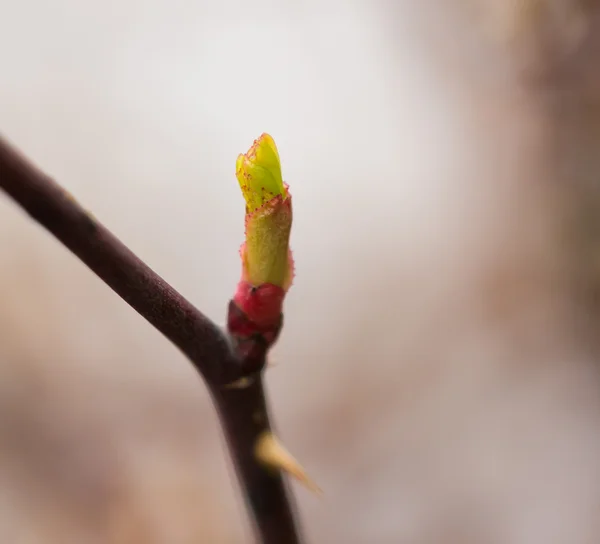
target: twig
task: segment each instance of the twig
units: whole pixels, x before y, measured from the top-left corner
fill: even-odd
[[[257,462],[254,452],[257,437],[271,429],[261,377],[257,376],[245,388],[230,388],[225,386],[244,377],[243,362],[235,353],[227,336],[210,320],[138,258],[121,242],[75,201],[73,197],[19,153],[0,136],[0,187],[35,220],[50,232],[82,261],[116,293],[183,352],[202,376],[207,384],[219,414],[232,458],[251,513],[254,519],[257,536],[263,544],[295,544],[301,541],[294,518],[291,499],[279,471],[272,471]]]

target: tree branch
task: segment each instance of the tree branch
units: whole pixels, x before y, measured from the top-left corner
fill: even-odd
[[[261,377],[257,376],[247,388],[228,388],[223,386],[244,377],[243,361],[235,354],[229,339],[217,326],[145,264],[54,181],[35,167],[0,136],[0,187],[35,220],[50,232],[82,261],[116,293],[183,352],[203,377],[211,393],[219,414],[232,458],[250,510],[254,518],[258,539],[265,544],[293,544],[301,542],[295,522],[290,499],[280,473],[270,471],[257,462],[254,453],[256,439],[263,431],[271,429]]]

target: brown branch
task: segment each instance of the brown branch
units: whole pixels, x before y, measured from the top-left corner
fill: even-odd
[[[254,455],[254,448],[257,436],[271,428],[261,378],[257,377],[246,388],[228,388],[223,386],[243,377],[243,361],[235,354],[229,339],[216,325],[146,265],[55,182],[35,167],[0,136],[0,187],[35,220],[50,232],[82,261],[116,293],[182,351],[189,359],[206,382],[218,411],[233,461],[251,513],[254,518],[258,541],[268,544],[292,544],[300,542],[299,532],[294,520],[291,500],[280,473],[270,471],[258,463]]]

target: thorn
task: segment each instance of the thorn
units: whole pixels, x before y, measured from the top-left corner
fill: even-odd
[[[253,382],[253,378],[249,377],[243,377],[231,383],[230,383],[223,386],[224,389],[243,389],[249,387]]]
[[[283,445],[278,442],[273,433],[269,431],[264,431],[258,438],[255,445],[255,455],[259,462],[271,468],[282,470],[294,477],[314,493],[318,495],[322,495],[322,490],[310,479],[296,459],[287,451]]]

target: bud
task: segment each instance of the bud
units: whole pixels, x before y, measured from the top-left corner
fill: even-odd
[[[246,240],[241,249],[243,272],[243,279],[255,287],[269,283],[287,290],[291,283],[293,267],[289,246],[289,240],[292,222],[292,211],[291,198],[287,185],[283,183],[279,155],[274,141],[270,135],[264,133],[252,146],[246,155],[239,155],[236,165],[236,175],[246,202]]]
[[[287,186],[283,181],[278,150],[272,137],[264,133],[253,144],[248,153],[239,155],[236,164],[236,175],[246,204],[245,227],[245,241],[240,250],[242,262],[242,275],[233,300],[236,309],[230,307],[229,330],[238,339],[249,339],[258,334],[267,348],[276,340],[280,328],[283,300],[293,278],[293,261],[289,243],[292,221],[292,199]]]
[[[255,141],[247,153],[238,155],[236,166],[236,175],[246,202],[246,209],[247,213],[257,209],[277,195],[281,195],[285,199],[288,194],[283,182],[279,154],[275,143],[272,137],[265,133]]]

